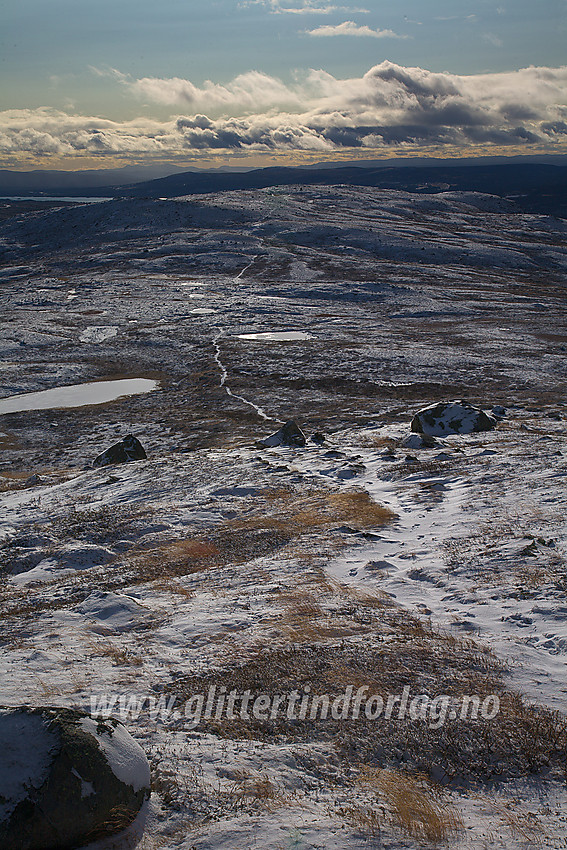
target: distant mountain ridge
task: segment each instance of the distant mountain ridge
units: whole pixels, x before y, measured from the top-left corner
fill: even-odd
[[[567,166],[528,163],[520,164],[468,166],[390,167],[367,168],[358,166],[324,169],[271,167],[243,173],[210,173],[190,172],[123,187],[117,190],[122,197],[169,198],[185,195],[226,191],[259,189],[282,185],[343,185],[363,186],[423,193],[434,193],[444,191],[474,191],[512,198],[522,211],[567,217]]]
[[[285,167],[279,166],[243,171],[185,171],[142,181],[138,176],[145,170],[134,167],[100,172],[34,172],[24,173],[0,171],[0,194],[27,194],[20,183],[17,189],[6,187],[16,185],[17,177],[29,177],[27,193],[78,196],[88,194],[96,197],[169,198],[187,195],[268,188],[273,186],[300,185],[338,185],[363,186],[423,193],[435,193],[445,191],[474,191],[511,198],[521,211],[567,218],[567,165],[522,161],[488,164],[456,164],[452,161],[436,165],[416,165],[392,166],[385,163],[319,167]],[[85,174],[90,182],[84,183]]]
[[[126,166],[122,168],[78,171],[46,170],[33,170],[24,172],[0,169],[0,194],[9,195],[20,195],[45,193],[62,194],[70,192],[81,194],[90,189],[106,188],[141,181],[146,181],[172,174],[177,171],[187,171],[173,166]]]

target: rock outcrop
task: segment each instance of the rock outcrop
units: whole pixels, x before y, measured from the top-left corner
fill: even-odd
[[[306,436],[294,420],[288,420],[278,431],[262,440],[258,441],[258,445],[262,447],[269,448],[283,445],[291,447],[304,447],[306,444]]]
[[[463,400],[438,403],[419,411],[414,417],[411,424],[411,430],[420,434],[441,437],[453,434],[463,434],[491,430],[497,425],[497,420],[480,409]]]
[[[125,437],[119,442],[113,445],[95,458],[93,462],[93,467],[98,467],[134,461],[148,458],[146,452],[138,439],[130,434]]]

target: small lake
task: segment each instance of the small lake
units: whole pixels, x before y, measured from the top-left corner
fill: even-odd
[[[114,200],[112,197],[100,197],[84,196],[78,197],[56,196],[45,196],[0,196],[0,201],[25,201],[44,202],[87,203],[99,203]]]
[[[290,342],[307,340],[313,338],[312,335],[306,332],[290,331],[280,332],[261,332],[255,333],[239,334],[238,338],[246,341],[269,342]]]
[[[108,403],[120,398],[153,391],[159,387],[159,382],[154,380],[142,378],[132,378],[95,382],[59,387],[42,391],[17,395],[0,399],[0,415],[25,411],[42,410],[61,408],[71,408]]]

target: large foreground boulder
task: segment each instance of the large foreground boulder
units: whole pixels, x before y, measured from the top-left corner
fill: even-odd
[[[474,432],[486,431],[494,428],[497,423],[495,418],[488,415],[482,410],[463,400],[438,403],[419,411],[414,417],[411,423],[411,430],[420,434],[442,437],[453,434],[468,434]]]
[[[0,847],[4,850],[67,850],[121,830],[134,820],[150,791],[150,772],[145,753],[117,720],[95,720],[80,711],[58,708],[25,708],[0,708]]]
[[[269,448],[283,445],[293,447],[304,447],[306,444],[306,437],[305,435],[294,420],[289,420],[278,431],[262,440],[258,441],[258,446]]]
[[[130,434],[125,437],[119,442],[115,444],[99,455],[96,458],[93,462],[93,467],[99,467],[109,465],[134,461],[147,458],[146,452],[138,439]]]

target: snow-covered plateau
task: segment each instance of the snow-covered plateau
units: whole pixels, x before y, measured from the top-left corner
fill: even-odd
[[[6,217],[0,226],[0,376],[0,706],[65,706],[121,720],[149,758],[153,796],[128,831],[89,846],[89,850],[307,850],[446,846],[476,850],[567,847],[567,448],[565,283],[567,222],[518,212],[511,201],[472,192],[428,195],[369,188],[288,186],[163,200],[124,200],[68,205]],[[409,429],[418,410],[452,400],[484,410],[494,428],[425,438]],[[95,457],[130,433],[141,442],[148,459],[92,468]],[[305,447],[259,443],[292,418],[308,438]],[[46,407],[78,396],[63,387],[84,387],[81,406]],[[104,382],[104,393],[89,395],[91,383]],[[0,752],[0,778],[11,766]],[[40,751],[29,776],[41,774]]]

